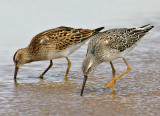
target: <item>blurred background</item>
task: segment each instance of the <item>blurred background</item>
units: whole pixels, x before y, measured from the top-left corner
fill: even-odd
[[[0,115],[11,115],[15,116],[20,115],[77,115],[98,115],[105,116],[106,114],[117,115],[160,115],[160,72],[159,68],[160,64],[160,22],[160,0],[22,0],[0,0],[0,105]],[[79,95],[83,78],[81,70],[81,64],[85,56],[87,48],[87,43],[69,57],[72,63],[71,69],[69,75],[69,81],[65,82],[63,79],[67,65],[67,61],[63,58],[54,60],[54,66],[45,76],[45,80],[40,80],[39,76],[49,64],[49,61],[44,61],[27,64],[23,66],[18,75],[18,82],[14,83],[13,78],[14,68],[13,57],[14,53],[20,48],[26,47],[30,42],[33,36],[45,30],[61,26],[68,26],[76,28],[86,28],[93,29],[98,27],[105,26],[105,30],[113,28],[135,27],[147,24],[153,24],[155,27],[139,44],[127,57],[127,59],[132,69],[127,75],[122,77],[116,84],[116,94],[112,94],[112,89],[104,90],[103,88],[112,80],[112,73],[108,62],[100,65],[92,76],[88,80],[84,93],[84,97],[80,97]],[[126,69],[126,67],[121,59],[114,61],[117,72],[117,75]]]
[[[97,1],[97,0],[68,0],[70,1],[62,0],[22,0],[24,1],[18,0],[13,1],[9,0],[0,0],[0,37],[1,41],[0,46],[6,46],[10,45],[15,47],[18,43],[22,45],[15,49],[28,45],[33,36],[38,33],[47,29],[54,28],[58,26],[69,26],[77,28],[96,28],[100,26],[105,26],[107,30],[110,28],[125,27],[129,27],[143,25],[147,23],[154,24],[154,21],[159,18],[160,8],[159,9],[160,0],[151,0],[153,1],[145,0],[101,0]],[[17,42],[8,42],[13,40]]]

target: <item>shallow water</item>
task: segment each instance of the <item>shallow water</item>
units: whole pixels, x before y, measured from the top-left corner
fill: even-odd
[[[133,21],[128,18],[122,22],[117,22],[110,17],[110,22],[101,22],[101,25],[111,23],[110,28],[118,27],[127,27],[150,23],[154,24],[155,28],[147,35],[144,38],[139,44],[126,58],[132,69],[131,71],[116,81],[115,89],[116,91],[113,95],[112,88],[104,89],[104,88],[112,79],[112,72],[109,63],[104,63],[98,66],[96,71],[89,77],[84,91],[84,95],[80,97],[80,92],[83,80],[83,76],[81,70],[81,64],[85,56],[87,48],[87,43],[69,57],[72,64],[68,77],[68,81],[63,80],[67,66],[67,61],[63,58],[53,60],[53,67],[48,71],[43,80],[39,78],[40,75],[45,69],[49,65],[49,61],[34,62],[23,66],[20,70],[17,77],[18,77],[17,81],[13,81],[14,66],[12,59],[14,53],[18,48],[25,47],[29,42],[31,36],[24,37],[29,40],[22,39],[23,35],[21,32],[18,36],[17,30],[21,30],[17,26],[15,31],[12,26],[10,21],[8,25],[14,31],[5,30],[1,30],[1,35],[5,40],[1,38],[0,55],[0,113],[1,116],[16,116],[21,115],[26,116],[38,116],[61,115],[73,116],[77,115],[79,116],[84,115],[89,116],[128,115],[134,115],[149,116],[153,115],[156,116],[160,115],[160,45],[160,36],[159,32],[160,28],[159,22],[160,18],[157,11],[149,15],[147,13],[138,21]],[[126,67],[122,59],[113,61],[117,75],[124,71]],[[24,29],[24,35],[30,33],[32,36],[32,30]],[[10,34],[10,33],[13,34],[13,37],[17,37],[15,41]],[[6,31],[8,32],[5,37]],[[139,15],[135,15],[137,18]]]

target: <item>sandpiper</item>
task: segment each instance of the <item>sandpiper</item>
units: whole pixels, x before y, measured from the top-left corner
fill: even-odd
[[[113,79],[105,88],[113,87],[112,89],[113,93],[115,91],[114,88],[115,81],[122,76],[130,71],[131,69],[124,57],[136,46],[143,36],[147,34],[154,26],[152,26],[150,24],[137,28],[125,28],[113,29],[102,32],[94,36],[93,36],[88,45],[88,48],[86,56],[82,64],[82,69],[84,76],[84,77],[82,88],[81,93],[82,96],[83,92],[88,75],[90,75],[96,68],[100,63],[105,62],[110,62],[110,63],[112,70],[113,75]],[[114,67],[112,63],[113,59],[114,60],[119,58],[123,58],[124,61],[127,66],[128,67],[126,71],[125,71],[121,74],[119,76],[115,77],[115,71]]]
[[[69,61],[68,56],[78,49],[79,48],[92,36],[98,33],[105,27],[101,27],[93,30],[87,29],[80,29],[82,28],[77,29],[69,27],[62,26],[53,29],[47,30],[38,34],[35,36],[34,36],[29,45],[25,48],[19,49],[14,55],[13,60],[15,64],[15,68],[14,79],[16,79],[17,74],[20,67],[24,64],[29,63],[35,61],[50,60],[50,64],[46,70],[40,75],[40,78],[43,78],[43,76],[52,66],[53,65],[52,60],[55,59],[59,58],[64,57],[66,58],[68,62],[68,66],[64,79],[67,80],[67,76],[71,65],[70,59]]]

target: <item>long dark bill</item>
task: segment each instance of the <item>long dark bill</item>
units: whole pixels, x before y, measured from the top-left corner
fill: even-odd
[[[19,68],[20,67],[15,66],[14,79],[16,79]]]
[[[84,75],[83,86],[82,84],[81,94],[80,94],[82,97],[84,89],[88,76]]]

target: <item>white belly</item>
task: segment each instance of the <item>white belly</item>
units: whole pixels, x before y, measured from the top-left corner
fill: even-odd
[[[124,58],[134,47],[138,44],[133,45],[133,46],[128,48],[122,52],[117,52],[119,51],[115,52],[112,52],[108,53],[107,51],[105,58],[106,56],[105,62],[107,62],[115,60],[119,58]]]
[[[48,58],[46,59],[50,60],[59,58],[63,57],[67,57],[79,48],[87,41],[84,41],[80,43],[72,46],[63,50],[55,50],[48,53]]]

